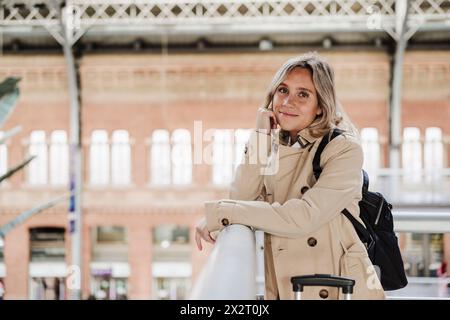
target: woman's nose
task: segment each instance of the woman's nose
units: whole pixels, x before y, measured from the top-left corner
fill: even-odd
[[[290,101],[290,95],[288,95],[283,99],[282,104],[284,106],[288,106]]]

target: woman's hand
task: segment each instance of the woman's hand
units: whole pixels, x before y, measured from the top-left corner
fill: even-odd
[[[212,238],[206,226],[206,218],[202,218],[196,226],[195,237],[198,249],[201,251],[203,247],[202,248],[202,244],[201,239],[202,239],[213,244],[215,243],[215,239]]]
[[[277,122],[275,114],[272,110],[264,108],[260,107],[262,108],[259,108],[257,114],[256,127],[257,131],[263,132],[267,134],[270,134],[271,129],[276,129],[277,127]]]

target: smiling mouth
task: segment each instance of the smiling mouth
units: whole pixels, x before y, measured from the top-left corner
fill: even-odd
[[[295,117],[299,116],[298,115],[294,114],[292,114],[284,112],[279,111],[280,114],[284,116]]]

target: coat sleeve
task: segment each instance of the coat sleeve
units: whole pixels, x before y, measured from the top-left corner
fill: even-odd
[[[355,199],[361,197],[362,177],[361,172],[363,160],[362,148],[359,143],[340,135],[327,146],[322,154],[321,163],[323,170],[320,177],[314,186],[305,193],[301,199],[291,199],[282,204],[276,202],[272,204],[260,201],[222,200],[205,202],[207,226],[209,231],[222,230],[227,224],[240,224],[249,226],[277,236],[295,238],[309,234],[317,230],[322,226],[330,221]]]
[[[271,136],[264,133],[260,133],[255,130],[253,130],[250,135],[249,139],[245,146],[244,153],[241,162],[237,167],[233,181],[231,185],[229,198],[235,200],[256,200],[261,194],[263,187],[264,170],[267,165],[269,149],[270,151]]]

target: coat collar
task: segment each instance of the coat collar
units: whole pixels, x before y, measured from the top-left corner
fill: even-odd
[[[305,128],[298,132],[297,136],[297,140],[299,144],[301,149],[307,148],[308,147],[312,145],[318,138],[312,136],[309,129]],[[290,135],[288,131],[282,130],[280,128],[279,136],[279,140],[281,145],[289,146],[293,145],[295,142],[291,143]]]

